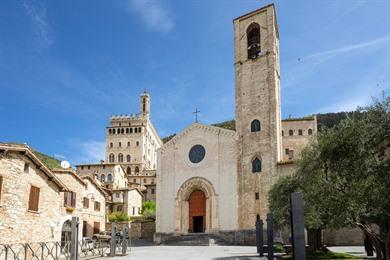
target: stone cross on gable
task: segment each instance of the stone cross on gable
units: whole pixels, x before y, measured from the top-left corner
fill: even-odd
[[[195,122],[198,123],[198,114],[200,111],[196,108],[197,109],[193,112],[195,115]]]

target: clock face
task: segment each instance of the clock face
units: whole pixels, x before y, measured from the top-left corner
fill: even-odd
[[[190,149],[189,154],[189,160],[193,163],[197,163],[201,162],[204,158],[206,153],[205,148],[201,145],[197,144],[199,145],[195,145]]]

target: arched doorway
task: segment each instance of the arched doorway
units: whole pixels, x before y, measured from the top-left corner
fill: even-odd
[[[205,231],[206,223],[206,197],[203,191],[199,190],[194,190],[190,195],[188,200],[189,206],[189,232],[194,233],[201,233]]]
[[[71,227],[72,223],[71,220],[66,220],[63,224],[61,232],[61,248],[62,252],[70,252],[71,233],[72,229]]]

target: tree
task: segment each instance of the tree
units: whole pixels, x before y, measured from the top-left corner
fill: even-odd
[[[358,110],[359,116],[350,116],[331,129],[325,129],[318,135],[317,142],[313,142],[303,151],[302,156],[298,163],[297,172],[290,177],[282,178],[272,187],[270,195],[270,206],[281,224],[288,222],[288,215],[283,205],[286,201],[286,195],[277,197],[277,190],[287,194],[292,191],[303,191],[305,199],[305,209],[306,227],[310,229],[314,228],[355,226],[360,228],[366,236],[373,240],[378,259],[390,259],[390,159],[390,98],[385,96],[382,102],[375,100],[373,106]],[[381,231],[377,232],[373,229],[372,224],[376,224]]]
[[[156,215],[156,203],[152,201],[145,201],[142,206],[142,215],[147,219],[155,219]]]

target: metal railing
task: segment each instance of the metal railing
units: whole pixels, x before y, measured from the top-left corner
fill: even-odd
[[[87,240],[84,239],[80,241],[78,239],[78,218],[72,218],[72,231],[71,240],[58,242],[41,242],[31,243],[9,244],[0,244],[0,260],[72,260],[93,258],[111,256],[123,256],[127,254],[130,244],[129,230],[126,228],[119,230],[113,225],[111,233],[111,237],[105,239]]]

